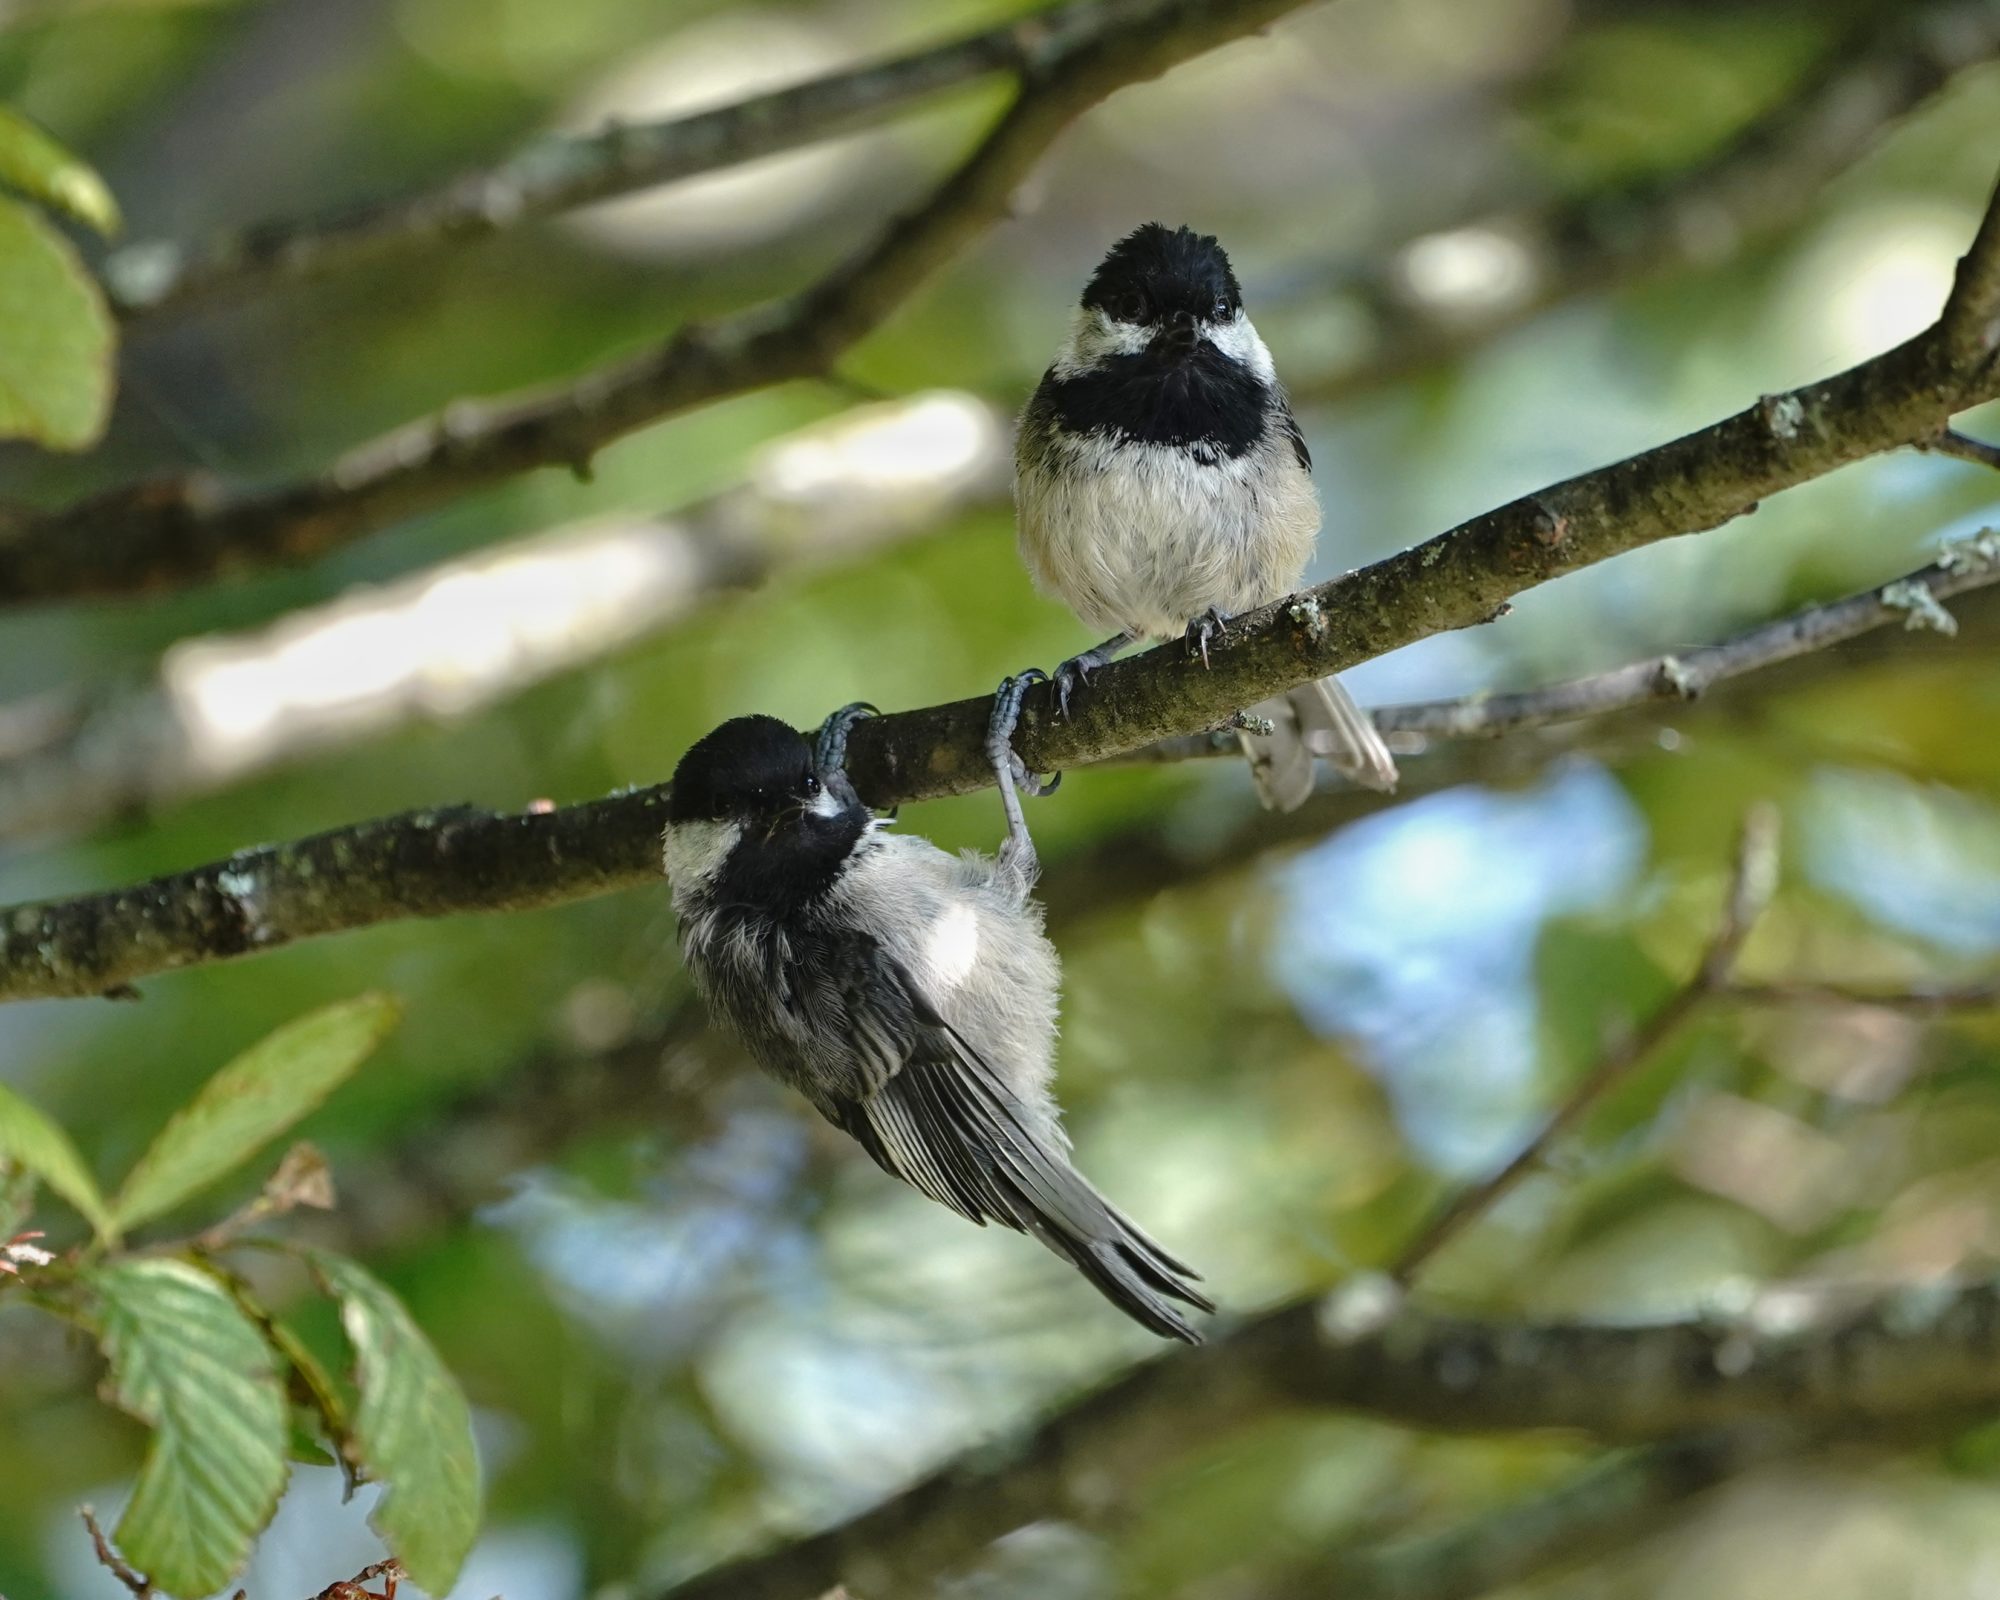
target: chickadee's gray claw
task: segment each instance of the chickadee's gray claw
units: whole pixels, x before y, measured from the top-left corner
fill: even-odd
[[[1065,721],[1070,717],[1069,704],[1075,687],[1080,683],[1087,686],[1090,672],[1096,665],[1087,652],[1082,655],[1069,659],[1059,665],[1054,676],[1055,692],[1059,714]]]
[[[1036,856],[1020,805],[1018,789],[1025,788],[1038,797],[1053,793],[1062,775],[1054,774],[1045,783],[1030,772],[1011,744],[1025,694],[1034,683],[1048,681],[1048,674],[1032,668],[1003,680],[995,694],[985,747],[1002,799],[1008,834],[998,857],[1001,870],[1025,886],[1031,885],[1037,873]]]
[[[1004,679],[996,692],[989,724],[986,750],[997,777],[1004,767],[1007,778],[1038,798],[1053,794],[1061,781],[1061,773],[1055,773],[1044,779],[1030,771],[1012,746],[1012,736],[1018,725],[1022,703],[1028,690],[1036,683],[1050,681],[1049,675],[1036,668],[1028,668],[1018,675]]]
[[[816,736],[814,757],[816,766],[822,771],[844,771],[847,745],[852,728],[861,720],[879,714],[878,708],[869,702],[857,700],[832,713],[822,723]]]
[[[1212,605],[1202,614],[1189,623],[1185,635],[1186,648],[1190,654],[1199,653],[1206,671],[1209,667],[1209,655],[1211,644],[1217,642],[1227,642],[1229,615]]]
[[[1077,684],[1089,685],[1090,674],[1114,660],[1120,652],[1133,642],[1134,635],[1122,632],[1059,664],[1053,678],[1059,715],[1066,721],[1069,717],[1069,700]]]

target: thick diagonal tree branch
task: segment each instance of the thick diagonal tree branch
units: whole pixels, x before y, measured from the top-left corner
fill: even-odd
[[[146,976],[401,918],[535,908],[656,879],[664,785],[556,809],[505,815],[466,806],[412,812],[254,850],[123,890],[0,909],[0,1000],[109,993]],[[1069,723],[1043,720],[1025,755],[1046,771],[1065,749],[1107,759],[1152,744],[1152,729],[1218,725],[1234,709],[1317,675],[1333,630],[1325,616],[1348,594],[1383,594],[1373,575],[1411,562],[1396,556],[1265,613],[1202,673],[1173,645],[1107,669]],[[925,738],[954,738],[955,724],[984,716],[984,699],[864,721],[850,742],[850,765],[866,801],[884,807],[973,789],[990,780],[982,759]],[[1828,645],[1893,620],[1929,619],[1943,597],[2000,581],[2000,569],[1974,550],[1828,609],[1839,626],[1816,627],[1814,611],[1755,632],[1787,643],[1738,653],[1738,671],[1793,658],[1800,637]],[[1383,714],[1442,732],[1484,732],[1483,696]],[[1543,717],[1508,711],[1508,726],[1519,728],[1596,710],[1597,697],[1566,683],[1553,693]],[[1263,676],[1236,673],[1234,690],[1215,687],[1244,645],[1262,640]],[[1427,611],[1393,624],[1418,637],[1445,597],[1415,598]],[[1100,733],[1106,699],[1132,693],[1131,710]],[[1659,698],[1625,683],[1623,692],[1601,696],[1608,707]],[[1607,676],[1655,682],[1659,666],[1644,662]],[[1636,458],[1595,475],[1615,485],[1631,481]],[[1527,584],[1504,565],[1495,577],[1469,570],[1474,582]],[[1603,486],[1579,495],[1582,502],[1607,500]],[[1733,646],[1711,646],[1728,661]]]
[[[666,786],[658,785],[568,807],[507,815],[464,806],[405,813],[279,845],[258,846],[230,858],[125,889],[0,909],[0,1000],[113,993],[139,977],[281,947],[298,940],[404,918],[531,909],[657,881]],[[1786,640],[1786,649],[1708,647],[1736,670],[1706,672],[1700,686],[1802,654],[1790,643],[1810,636],[1818,648],[1909,617],[1913,593],[1933,604],[1951,594],[2000,583],[2000,565],[1956,561],[1923,569],[1886,587],[1905,591],[1902,605],[1883,605],[1879,590],[1756,630],[1746,640]],[[1644,662],[1599,676],[1620,692],[1592,693],[1587,679],[1557,686],[1536,706],[1537,691],[1386,708],[1376,715],[1385,728],[1419,726],[1442,738],[1492,734],[1487,708],[1498,704],[1506,730],[1534,727],[1655,700],[1659,666]],[[863,791],[882,807],[936,795],[910,782],[905,788]],[[1206,735],[1164,741],[1176,756],[1212,750]],[[1841,619],[1838,627],[1815,626],[1820,611]],[[1046,894],[1061,899],[1065,884],[1056,880]],[[921,712],[880,719],[890,724]]]
[[[1759,499],[1863,457],[1932,437],[1954,414],[2000,392],[2000,371],[1963,332],[2000,255],[2000,230],[1989,214],[1961,271],[1949,316],[1915,339],[1839,375],[1760,403],[1696,433],[1502,506],[1404,552],[1243,619],[1207,667],[1174,644],[1111,665],[1075,700],[1073,720],[1056,720],[1044,687],[1030,696],[1016,746],[1036,771],[1086,764],[1221,724],[1237,709],[1430,634],[1491,619],[1524,588],[1662,538],[1709,529],[1752,509]],[[146,975],[399,917],[526,908],[598,893],[652,876],[663,792],[657,787],[557,811],[508,817],[464,808],[392,818],[255,851],[132,889],[0,910],[0,999],[105,993]],[[991,782],[983,747],[990,700],[981,698],[863,721],[849,743],[850,769],[862,796],[877,807],[978,790]]]
[[[1421,1429],[1461,1432],[1563,1429],[1617,1442],[1673,1438],[1749,1424],[1860,1430],[1962,1414],[2000,1401],[2000,1284],[1902,1288],[1856,1306],[1833,1296],[1812,1316],[1771,1326],[1714,1318],[1648,1325],[1495,1322],[1428,1313],[1373,1282],[1356,1284],[1329,1303],[1297,1303],[1257,1317],[1215,1344],[1152,1361],[1054,1416],[996,1463],[991,1451],[946,1466],[847,1524],[711,1572],[668,1591],[668,1600],[787,1600],[847,1581],[860,1593],[912,1591],[975,1556],[990,1540],[1037,1519],[1102,1516],[1111,1497],[1192,1448],[1270,1415],[1305,1405],[1355,1410]]]
[[[124,485],[58,511],[0,519],[0,604],[137,593],[273,563],[306,560],[388,523],[535,467],[585,467],[595,452],[641,427],[726,395],[824,372],[980,229],[1004,212],[1017,183],[1068,124],[1112,91],[1249,32],[1298,7],[1305,0],[1100,0],[1052,14],[1063,27],[1023,35],[1019,95],[975,150],[919,207],[894,220],[873,243],[802,291],[779,302],[683,327],[658,345],[553,387],[453,406],[360,446],[311,477],[267,487],[237,487],[201,474]]]

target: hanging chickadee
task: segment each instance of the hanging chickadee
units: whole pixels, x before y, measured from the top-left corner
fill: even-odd
[[[1245,313],[1229,260],[1215,238],[1150,222],[1115,244],[1086,286],[1067,339],[1024,410],[1016,446],[1017,527],[1020,550],[1038,588],[1111,637],[1057,669],[1056,692],[1065,712],[1072,688],[1134,641],[1184,637],[1204,658],[1231,618],[1294,591],[1313,552],[1321,517],[1307,449],[1265,347]],[[1397,767],[1373,723],[1332,676],[1251,709],[1274,725],[1271,735],[1240,735],[1264,804],[1292,810],[1313,791],[1315,753],[1368,788],[1394,789]]]
[[[1001,686],[988,741],[1006,811],[1009,834],[996,859],[948,854],[921,838],[890,834],[860,801],[842,769],[848,730],[870,708],[854,706],[827,719],[815,748],[787,724],[766,716],[734,718],[687,751],[673,776],[663,848],[686,966],[711,1011],[738,1033],[763,1069],[802,1092],[825,1117],[855,1137],[881,1168],[970,1219],[1029,1232],[1072,1263],[1114,1304],[1155,1333],[1197,1343],[1199,1337],[1173,1302],[1207,1311],[1214,1308],[1192,1285],[1198,1277],[1140,1232],[1074,1171],[1050,1083],[1061,975],[1031,891],[1038,867],[1015,788],[1020,765],[1009,744],[1031,673]]]

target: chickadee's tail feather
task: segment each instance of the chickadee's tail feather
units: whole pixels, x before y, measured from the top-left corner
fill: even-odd
[[[1285,811],[1296,809],[1314,790],[1314,757],[1324,757],[1353,782],[1377,791],[1393,791],[1399,778],[1395,761],[1375,725],[1333,675],[1252,707],[1251,714],[1267,719],[1274,726],[1271,735],[1240,734],[1240,741],[1251,766],[1253,781],[1265,807]]]
[[[1156,1244],[1111,1205],[1076,1171],[1055,1139],[1031,1126],[1014,1097],[981,1059],[953,1035],[952,1052],[909,1060],[882,1089],[862,1103],[848,1125],[880,1166],[977,1223],[991,1220],[1032,1235],[1073,1263],[1106,1298],[1155,1334],[1198,1344],[1201,1337],[1171,1301],[1211,1312],[1214,1304],[1192,1286],[1200,1277]]]

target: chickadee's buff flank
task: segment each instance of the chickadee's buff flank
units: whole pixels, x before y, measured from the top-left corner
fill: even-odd
[[[1156,1334],[1199,1342],[1178,1305],[1214,1309],[1192,1285],[1198,1278],[1116,1211],[1075,1171],[1050,1086],[1061,973],[1031,892],[1037,868],[1013,786],[1018,763],[1008,743],[1027,677],[1002,687],[991,740],[1010,830],[998,857],[948,854],[921,838],[887,832],[859,800],[841,767],[847,729],[862,707],[829,718],[816,749],[788,725],[764,715],[730,720],[691,747],[674,774],[662,847],[687,968],[712,1013],[735,1031],[764,1070],[796,1088],[830,1121],[853,1136],[881,1168],[970,1219],[1029,1232],[1072,1263],[1113,1303]]]
[[[1042,592],[1067,604],[1086,625],[1111,637],[1057,669],[1058,700],[1131,642],[1184,636],[1204,655],[1230,619],[1294,591],[1313,553],[1321,518],[1307,447],[1276,376],[1270,354],[1243,310],[1240,288],[1216,238],[1149,222],[1114,245],[1083,291],[1069,335],[1023,412],[1016,448],[1017,535],[1024,561]],[[1367,787],[1393,789],[1396,765],[1373,724],[1332,676],[1251,709],[1273,723],[1272,735],[1241,735],[1260,795],[1268,806],[1292,810],[1312,792],[1315,753]]]

